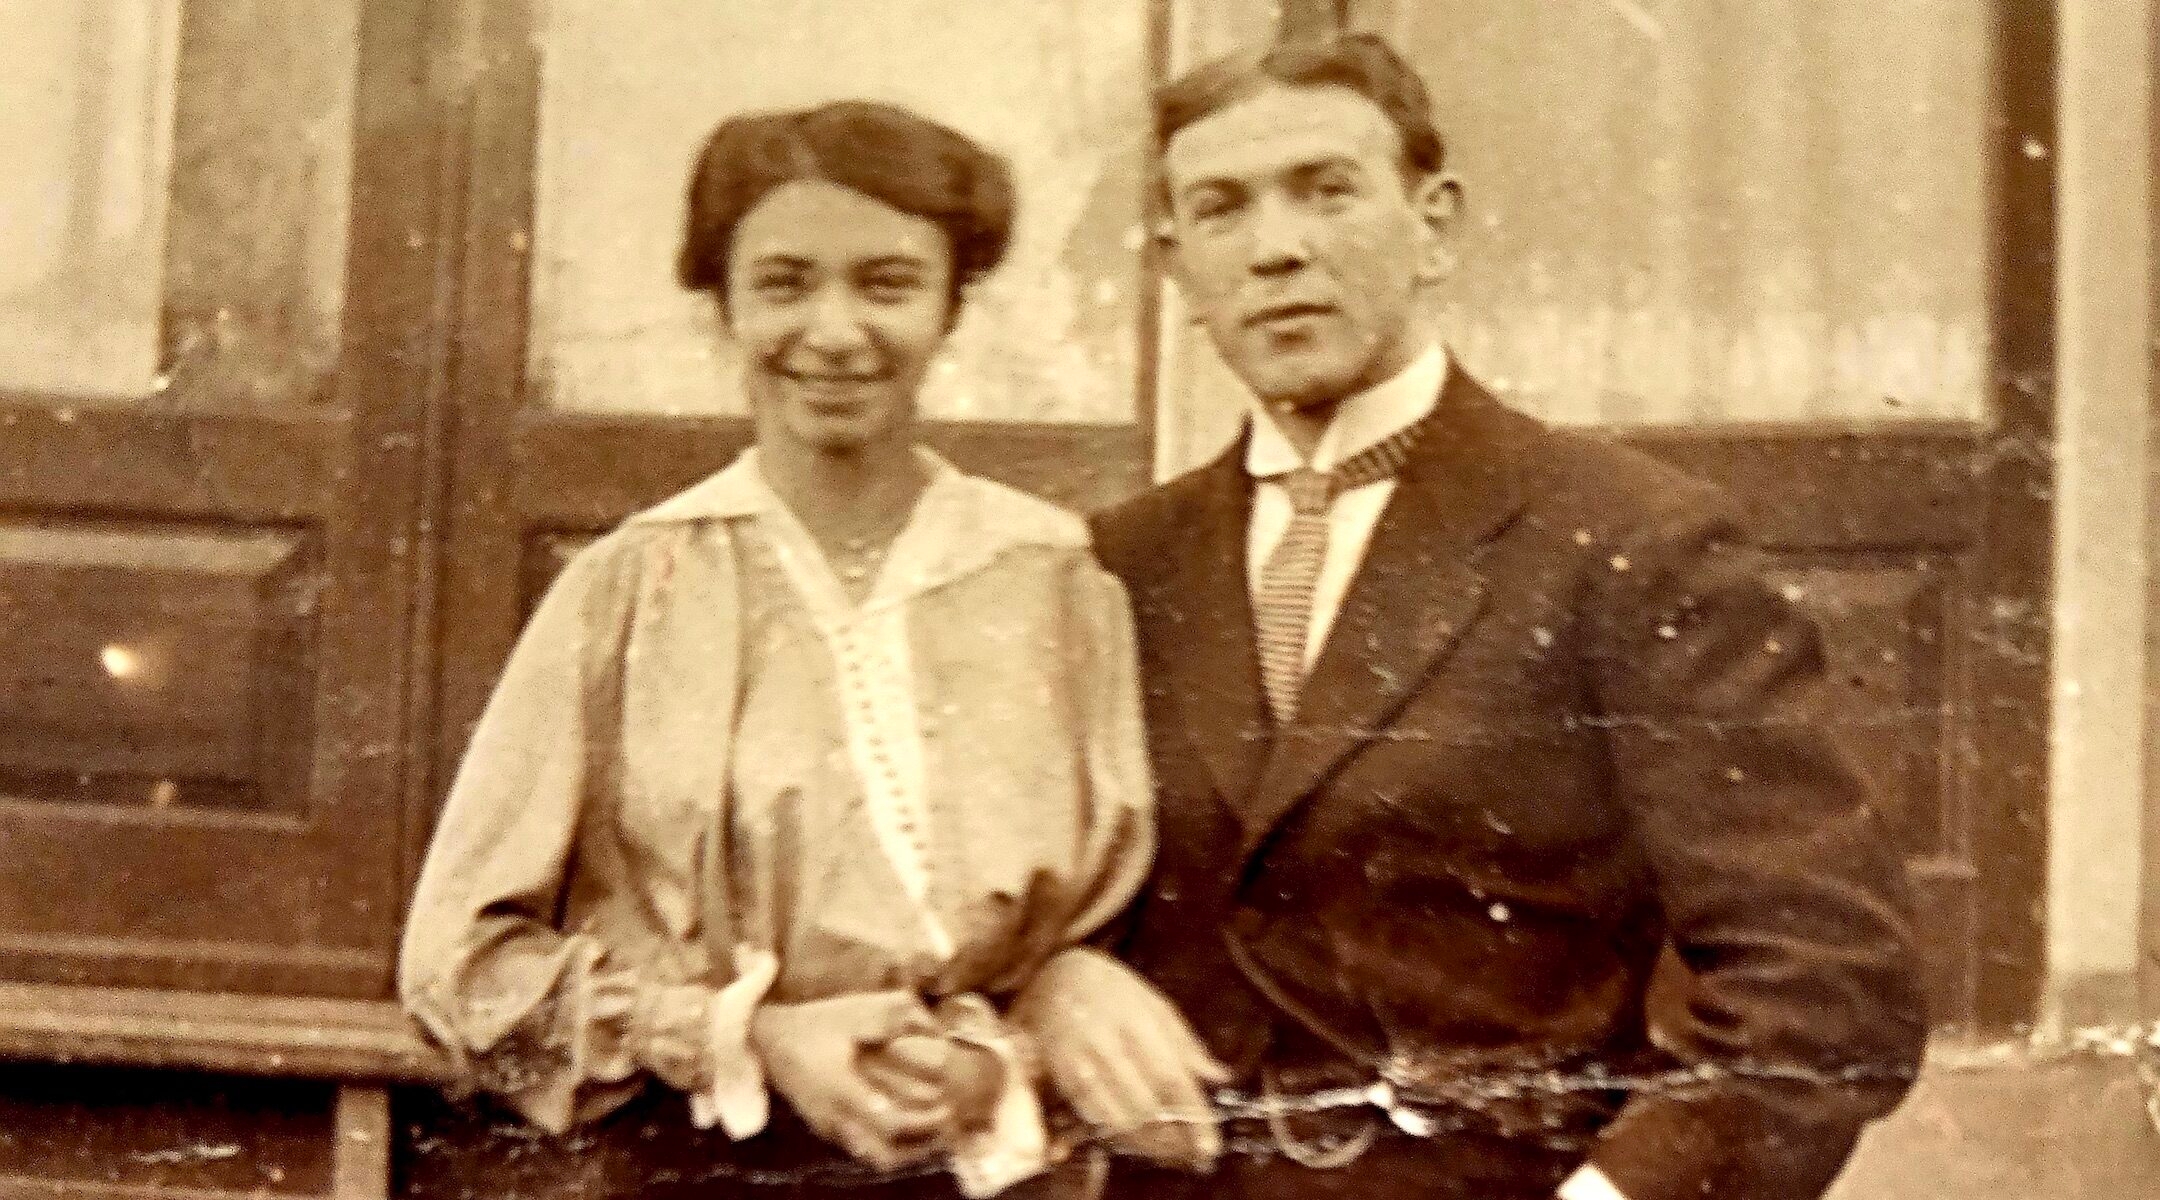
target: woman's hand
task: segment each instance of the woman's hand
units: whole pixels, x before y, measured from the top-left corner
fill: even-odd
[[[865,1060],[910,1035],[936,1035],[936,1023],[917,995],[898,992],[854,993],[800,1004],[770,1004],[760,1007],[751,1019],[750,1040],[775,1088],[812,1130],[859,1160],[885,1170],[897,1170],[939,1149],[955,1115],[943,1087],[902,1072],[878,1071],[874,1081]]]
[[[890,1091],[928,1087],[945,1100],[952,1118],[949,1134],[954,1138],[989,1127],[1005,1087],[1005,1065],[990,1048],[948,1036],[907,1034],[862,1055],[864,1073],[875,1084]]]

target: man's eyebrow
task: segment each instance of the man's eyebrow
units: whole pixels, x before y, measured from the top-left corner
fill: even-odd
[[[1357,157],[1344,154],[1324,154],[1280,166],[1272,173],[1279,178],[1303,178],[1331,170],[1362,172],[1363,164]],[[1178,194],[1188,197],[1209,190],[1243,190],[1247,185],[1244,180],[1230,176],[1206,176],[1185,184],[1178,189]]]
[[[1347,170],[1355,173],[1362,172],[1364,166],[1359,159],[1347,155],[1333,154],[1299,162],[1285,169],[1284,174],[1299,177],[1309,176],[1332,170]]]
[[[1178,194],[1189,198],[1202,193],[1213,192],[1234,192],[1243,190],[1245,185],[1237,179],[1224,176],[1209,176],[1188,182],[1178,189]]]

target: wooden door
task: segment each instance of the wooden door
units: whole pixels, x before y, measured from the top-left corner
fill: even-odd
[[[397,857],[419,415],[433,376],[440,217],[439,114],[429,107],[429,6],[416,0],[183,4],[176,0],[117,0],[88,6],[10,6],[2,18],[17,104],[0,97],[11,152],[7,268],[0,271],[0,710],[0,982],[376,997],[387,995],[401,883]]]

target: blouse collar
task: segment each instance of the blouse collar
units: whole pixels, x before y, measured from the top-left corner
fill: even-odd
[[[894,539],[872,595],[857,611],[868,614],[976,572],[1010,550],[1032,546],[1084,547],[1088,540],[1085,524],[1077,516],[1028,494],[962,472],[926,446],[916,448],[930,476],[905,527]],[[764,516],[781,544],[804,559],[816,553],[814,542],[763,475],[756,447],[751,447],[723,470],[661,504],[632,516],[626,525],[676,524]]]

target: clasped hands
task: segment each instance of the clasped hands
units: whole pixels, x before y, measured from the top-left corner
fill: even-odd
[[[811,1129],[860,1161],[892,1171],[953,1148],[959,1138],[990,1125],[1006,1081],[1006,1063],[995,1051],[952,1035],[916,994],[887,991],[760,1007],[752,1019],[749,1038],[773,1085]],[[1206,1090],[1227,1080],[1228,1071],[1210,1055],[1170,1003],[1130,969],[1097,951],[1077,947],[1054,956],[1016,998],[1005,1019],[1033,1050],[1043,1072],[1076,1114],[1121,1152],[1197,1171],[1209,1170],[1221,1153],[1222,1139]]]
[[[990,1124],[1004,1085],[1005,1063],[992,1049],[953,1036],[917,994],[895,991],[846,994],[813,1002],[762,1005],[752,1017],[749,1042],[762,1061],[772,1085],[814,1132],[863,1162],[889,1172],[952,1149],[961,1138]]]

